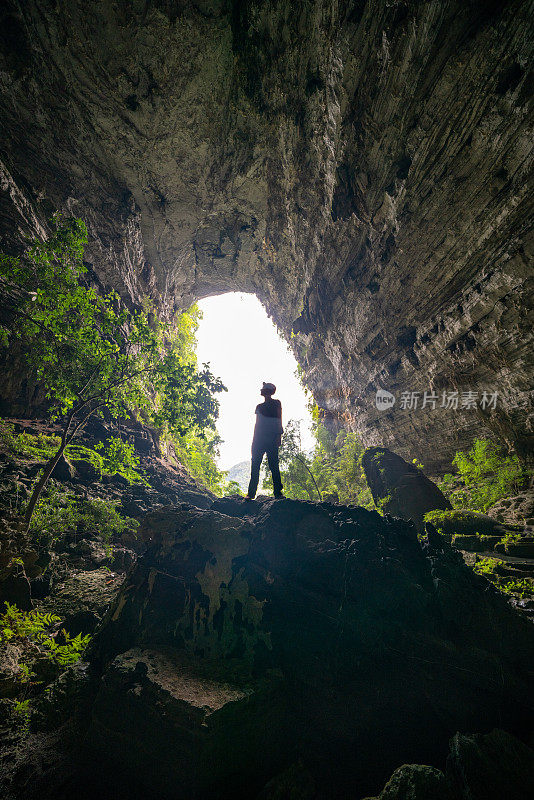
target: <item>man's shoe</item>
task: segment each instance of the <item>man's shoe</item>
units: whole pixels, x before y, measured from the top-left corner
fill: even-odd
[[[279,492],[281,493],[275,493],[274,496],[275,499],[285,499],[285,494],[284,496],[283,492]]]
[[[252,497],[247,494],[244,498],[244,499],[246,502],[250,502],[250,501],[254,500],[254,497]]]

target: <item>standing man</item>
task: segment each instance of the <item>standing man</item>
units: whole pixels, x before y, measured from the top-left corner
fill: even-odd
[[[271,398],[277,387],[273,384],[264,382],[260,393],[264,398],[264,402],[257,405],[255,412],[256,420],[252,446],[252,453],[251,476],[246,500],[254,499],[258,485],[260,468],[264,453],[267,453],[269,467],[272,475],[275,498],[283,498],[282,485],[279,468],[278,452],[281,442],[281,437],[283,432],[282,421],[282,409],[280,400]]]

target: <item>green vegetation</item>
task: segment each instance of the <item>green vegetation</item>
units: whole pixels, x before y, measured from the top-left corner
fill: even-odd
[[[510,531],[501,538],[501,542],[505,544],[514,544],[519,542],[524,541],[524,537],[518,533],[514,533]]]
[[[185,465],[194,478],[218,496],[234,493],[242,493],[237,481],[227,481],[226,473],[218,469],[216,461],[218,454],[218,447],[221,441],[217,434],[209,433],[202,437],[193,432],[181,436],[174,436],[172,440],[176,456],[179,462]]]
[[[450,536],[456,534],[477,535],[484,534],[482,535],[492,534],[494,523],[486,518],[480,516],[480,512],[474,512],[469,509],[462,509],[444,510],[438,509],[424,514],[424,521],[433,524],[440,533]]]
[[[17,727],[22,738],[26,737],[30,731],[30,724],[32,711],[30,705],[30,698],[17,701],[13,701],[12,708],[12,713],[17,721]]]
[[[10,701],[12,714],[19,734],[25,737],[29,732],[32,711],[30,694],[38,691],[43,681],[36,680],[37,662],[44,657],[55,666],[56,674],[79,661],[91,639],[90,635],[79,634],[73,638],[67,631],[59,626],[60,617],[50,613],[44,613],[34,610],[27,612],[20,610],[17,606],[5,602],[5,613],[0,614],[0,648],[7,644],[16,645],[17,660],[16,665],[17,671],[14,675],[18,697]]]
[[[522,598],[531,597],[534,593],[534,578],[530,577],[520,578],[506,575],[505,570],[507,566],[504,562],[497,558],[480,558],[475,564],[473,568],[475,572],[483,575],[494,582],[499,589],[506,594],[516,595]]]
[[[292,420],[286,425],[280,450],[280,460],[282,479],[286,496],[295,499],[333,499],[345,504],[355,504],[374,509],[374,503],[363,472],[361,461],[364,449],[354,433],[342,431],[335,437],[318,419],[318,410],[316,406],[313,410],[314,423],[313,431],[316,442],[313,452],[307,455],[302,449],[299,424]],[[271,488],[272,483],[270,475],[264,481],[264,488]]]
[[[493,575],[496,569],[503,566],[503,562],[501,560],[494,558],[487,557],[479,559],[474,566],[474,570],[480,574],[489,575]]]
[[[77,533],[81,535],[100,538],[106,548],[110,550],[112,539],[126,531],[135,531],[139,524],[136,519],[121,516],[117,510],[117,504],[97,499],[85,499],[53,486],[42,496],[36,506],[30,527],[33,538],[40,543],[55,543],[69,533]]]
[[[456,453],[453,462],[457,469],[457,475],[446,474],[439,484],[440,488],[450,501],[454,508],[468,508],[478,511],[484,512],[502,498],[518,492],[525,475],[525,473],[516,455],[503,455],[498,445],[488,439],[476,439],[468,453],[460,451]]]
[[[322,500],[322,495],[311,468],[312,459],[303,451],[301,440],[299,422],[291,420],[286,424],[279,452],[280,469],[285,495],[293,499],[299,499]],[[263,482],[263,488],[273,489],[272,476],[267,472]]]
[[[131,483],[147,483],[140,470],[140,459],[135,455],[134,446],[118,437],[109,437],[105,443],[99,442],[94,449],[78,444],[68,444],[64,451],[64,456],[70,461],[88,461],[100,475],[120,475]],[[3,443],[12,453],[44,462],[53,457],[61,443],[61,437],[42,433],[34,434],[23,432],[16,434],[14,430],[14,425],[0,419],[0,439]]]
[[[161,320],[147,300],[144,310],[130,311],[116,292],[100,293],[87,281],[83,255],[88,233],[82,220],[54,218],[54,231],[46,242],[34,242],[20,259],[0,253],[0,288],[9,323],[0,329],[0,342],[6,345],[16,339],[36,379],[44,384],[52,419],[61,421],[60,445],[46,463],[29,500],[25,516],[25,529],[29,529],[35,506],[56,465],[66,449],[92,416],[106,411],[112,418],[129,417],[133,413],[173,435],[182,436],[195,430],[201,436],[205,429],[214,429],[219,404],[213,395],[225,388],[205,364],[200,371],[183,350],[183,342],[188,336],[189,320]]]
[[[44,654],[51,661],[59,667],[66,667],[77,662],[91,639],[90,635],[71,637],[62,627],[58,630],[53,630],[61,620],[58,616],[48,613],[42,613],[36,610],[25,612],[6,602],[6,610],[0,617],[0,643],[5,642],[17,643],[23,645],[30,643],[36,646],[39,654]],[[23,682],[27,682],[32,677],[30,666],[27,662],[21,662],[20,673]],[[64,644],[58,643],[57,638],[61,638]]]

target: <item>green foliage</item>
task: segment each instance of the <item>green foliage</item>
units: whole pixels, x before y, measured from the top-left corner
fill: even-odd
[[[63,629],[59,630],[65,644],[59,644],[56,640],[57,632],[52,630],[60,621],[60,617],[49,613],[44,613],[34,610],[27,612],[18,609],[16,605],[5,602],[6,611],[0,617],[0,642],[10,642],[17,641],[21,643],[31,642],[54,663],[58,666],[65,667],[77,662],[91,639],[90,635],[83,636],[79,633],[76,637],[72,637]],[[29,665],[25,664],[25,674],[29,674]]]
[[[30,727],[32,712],[30,704],[30,698],[12,701],[11,711],[19,734],[22,738],[26,738],[30,732]]]
[[[519,543],[525,539],[518,533],[508,532],[501,538],[501,542],[505,544],[512,544]]]
[[[145,309],[132,311],[124,305],[116,292],[101,294],[86,279],[83,252],[88,233],[81,219],[54,219],[54,231],[45,243],[35,242],[20,259],[0,253],[0,294],[12,323],[2,329],[0,338],[4,343],[17,338],[35,378],[44,384],[52,419],[63,418],[61,446],[45,467],[28,505],[25,522],[28,526],[37,499],[54,468],[54,461],[91,416],[106,410],[114,417],[129,417],[134,411],[146,421],[180,436],[192,431],[202,436],[205,429],[214,429],[219,404],[213,395],[225,388],[205,364],[200,371],[183,347],[195,323],[194,318],[161,320],[147,301]]]
[[[428,512],[424,516],[424,522],[433,524],[440,533],[445,533],[449,534],[454,533],[455,526],[467,526],[472,527],[479,524],[478,520],[472,518],[469,513],[470,509],[455,510],[438,509]]]
[[[60,437],[41,433],[35,435],[26,432],[15,433],[14,425],[4,420],[0,419],[0,438],[5,448],[16,454],[40,460],[47,460],[56,451],[60,441]]]
[[[488,557],[478,559],[473,568],[477,573],[487,575],[493,575],[497,567],[502,567],[503,563],[501,560],[494,558]]]
[[[126,530],[135,530],[139,523],[133,518],[121,516],[117,510],[117,504],[97,499],[85,499],[60,489],[53,484],[51,489],[39,500],[32,518],[30,530],[36,540],[57,541],[66,534],[79,532],[91,536],[98,536],[107,548],[115,536],[119,536]]]
[[[244,495],[243,491],[240,485],[237,481],[233,480],[228,480],[226,487],[224,490],[224,495]]]
[[[286,425],[279,450],[279,459],[281,475],[284,488],[284,492],[287,497],[294,499],[307,499],[320,501],[322,497],[311,469],[311,458],[303,451],[300,430],[300,422],[291,419]],[[263,481],[263,488],[273,489],[272,476],[267,472]]]
[[[282,479],[286,496],[295,499],[319,500],[319,493],[323,497],[333,496],[343,503],[357,504],[369,508],[375,508],[360,462],[364,449],[354,433],[341,431],[336,437],[320,422],[316,406],[311,412],[314,420],[313,431],[316,443],[312,454],[306,454],[302,448],[299,423],[292,420],[286,424],[280,451],[280,460]],[[263,488],[272,488],[270,475],[264,481]]]
[[[452,462],[457,467],[457,475],[446,474],[439,485],[455,509],[468,507],[478,511],[484,512],[502,498],[518,492],[525,473],[516,455],[503,456],[499,447],[491,440],[477,438],[468,452],[457,452]]]
[[[131,483],[142,483],[149,485],[140,470],[140,459],[136,455],[133,445],[119,437],[109,437],[105,443],[99,442],[93,449],[77,444],[69,444],[65,449],[65,457],[71,461],[81,460],[89,462],[102,475],[114,475],[119,474]],[[61,443],[61,437],[42,433],[32,434],[24,431],[18,434],[14,433],[14,425],[0,419],[0,438],[7,449],[16,454],[45,462],[54,455]]]
[[[109,437],[105,443],[100,442],[95,446],[95,450],[102,451],[97,454],[100,460],[98,467],[97,467],[102,474],[112,475],[119,474],[131,483],[142,483],[149,485],[147,480],[143,476],[140,470],[140,459],[135,453],[135,449],[133,445],[119,437]],[[70,445],[71,451],[76,446]],[[68,456],[69,450],[66,451]]]
[[[12,715],[18,734],[23,737],[28,736],[32,712],[31,699],[27,696],[42,682],[33,680],[36,676],[33,667],[37,660],[45,656],[55,667],[58,671],[76,663],[80,659],[92,636],[79,634],[73,638],[64,629],[59,627],[60,617],[50,613],[44,613],[34,610],[27,612],[18,609],[16,605],[5,603],[5,612],[0,615],[0,645],[7,643],[15,643],[20,653],[18,659],[16,681],[19,686],[19,698],[10,701]]]
[[[487,577],[493,581],[499,590],[506,594],[513,595],[517,595],[522,598],[534,596],[534,579],[531,577],[520,578],[509,576],[502,576],[499,574],[506,566],[504,562],[498,559],[489,557],[479,559],[473,567],[474,571]]]
[[[435,526],[439,533],[443,533],[444,512],[440,510],[434,510],[425,514],[423,519],[425,523],[430,523]]]
[[[534,580],[531,578],[515,579],[511,577],[499,582],[498,586],[500,590],[507,594],[519,595],[522,598],[534,596]]]
[[[216,433],[208,433],[202,436],[193,431],[181,436],[177,435],[171,437],[177,459],[185,466],[197,481],[218,496],[229,494],[242,493],[235,481],[227,482],[226,473],[218,469],[216,460],[221,439]]]

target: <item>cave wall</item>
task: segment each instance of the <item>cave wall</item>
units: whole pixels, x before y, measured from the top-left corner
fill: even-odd
[[[532,445],[532,237],[528,222],[532,204],[531,63],[533,2],[442,0],[267,1],[181,0],[7,0],[0,11],[0,229],[4,246],[15,250],[27,234],[45,234],[47,218],[57,208],[85,218],[92,238],[86,259],[101,280],[134,302],[148,293],[166,310],[185,308],[196,298],[231,290],[255,292],[290,342],[327,420],[357,429],[367,445],[383,444],[411,459],[416,455],[432,473],[446,466],[452,453],[479,435],[495,435],[525,454]],[[443,391],[499,391],[496,409],[439,409]],[[396,394],[396,406],[383,412],[375,407],[375,393],[380,387]],[[421,392],[418,409],[400,409],[402,391]],[[438,408],[420,408],[424,390],[438,393]]]

